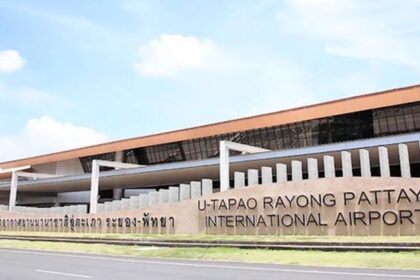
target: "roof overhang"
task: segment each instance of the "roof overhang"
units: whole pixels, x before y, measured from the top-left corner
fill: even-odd
[[[25,165],[34,165],[73,159],[81,157],[118,151],[181,141],[222,134],[266,127],[308,120],[372,109],[398,105],[420,101],[420,85],[407,87],[363,95],[291,109],[254,116],[222,122],[190,128],[168,132],[122,140],[71,150],[6,162],[0,163],[0,167],[7,168]]]
[[[353,164],[357,167],[358,157],[357,149],[364,148],[371,150],[371,162],[373,166],[378,161],[377,146],[389,146],[390,164],[398,164],[398,152],[396,144],[407,143],[409,150],[411,162],[420,162],[420,152],[419,148],[420,132],[402,135],[392,136],[332,144],[303,148],[234,156],[230,157],[231,171],[245,171],[249,168],[259,168],[264,165],[273,167],[280,162],[290,164],[291,160],[302,160],[304,169],[306,166],[306,159],[309,157],[318,158],[319,167],[323,169],[322,156],[328,154],[335,157],[338,165],[341,151],[352,151]],[[127,169],[123,169],[100,172],[100,190],[119,188],[144,188],[169,185],[174,185],[204,178],[219,180],[219,158],[202,160],[170,163]],[[91,174],[84,174],[51,178],[23,181],[19,181],[19,192],[44,192],[48,193],[55,192],[86,191],[90,189]],[[9,183],[3,181],[0,185],[0,192],[7,192],[10,188]]]

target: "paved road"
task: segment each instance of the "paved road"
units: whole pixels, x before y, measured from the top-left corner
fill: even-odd
[[[11,280],[72,280],[85,279],[116,280],[137,280],[141,279],[150,280],[160,279],[183,280],[213,279],[246,280],[290,279],[297,280],[304,279],[341,280],[356,279],[360,280],[399,279],[420,279],[420,271],[380,270],[354,269],[322,268],[278,265],[261,265],[221,262],[187,261],[106,256],[100,255],[57,253],[23,250],[0,249],[0,279]]]

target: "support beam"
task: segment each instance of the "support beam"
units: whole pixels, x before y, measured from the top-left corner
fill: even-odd
[[[96,214],[97,212],[97,204],[99,192],[99,180],[100,166],[97,160],[93,160],[92,163],[91,183],[90,194],[90,213],[92,214]]]
[[[313,180],[318,179],[318,163],[317,159],[313,158],[308,158],[307,160],[308,178],[309,180]]]
[[[16,204],[17,193],[18,179],[16,172],[12,172],[11,185],[9,199],[9,211],[12,211]]]
[[[347,151],[342,151],[341,153],[342,171],[343,177],[352,177],[353,175],[352,168],[352,164],[351,153]]]
[[[371,177],[370,161],[369,152],[368,150],[364,149],[360,149],[359,152],[360,160],[361,176],[364,177]]]
[[[272,168],[271,167],[263,166],[262,168],[261,166],[261,171],[262,183],[263,185],[268,184],[272,184],[273,182]]]
[[[179,187],[176,187],[172,186],[170,187],[169,188],[169,202],[175,202],[179,201]]]
[[[335,166],[334,157],[329,155],[324,155],[323,159],[324,163],[324,177],[327,178],[334,178],[335,176]]]
[[[229,162],[229,150],[226,141],[220,141],[219,146],[220,161],[219,165],[220,179],[220,190],[221,192],[229,190],[229,175],[230,171]]]
[[[191,186],[188,184],[180,184],[179,189],[180,187],[180,201],[187,200],[191,199]]]
[[[246,173],[242,172],[235,171],[234,174],[234,187],[235,189],[245,187],[245,174]]]
[[[213,181],[210,179],[202,179],[202,193],[203,195],[212,194],[213,192]]]
[[[93,160],[96,161],[101,166],[113,168],[117,169],[132,168],[144,167],[144,165],[142,165],[127,163],[114,161],[102,160]]]
[[[159,191],[159,205],[163,205],[169,202],[169,190],[167,189],[162,189],[160,190]]]
[[[287,182],[287,165],[282,163],[277,163],[276,166],[276,182],[278,183]]]
[[[390,177],[390,170],[389,161],[388,148],[386,147],[380,146],[382,147],[378,147],[379,158],[380,170],[380,176],[383,177]]]
[[[9,198],[9,211],[13,211],[12,210],[16,205],[17,194],[18,182],[19,177],[38,179],[43,179],[48,178],[59,177],[59,175],[36,173],[22,171],[28,169],[32,166],[28,165],[27,166],[5,169],[0,169],[0,174],[3,173],[12,173],[11,184]]]
[[[399,144],[398,147],[399,155],[400,167],[401,173],[401,177],[406,178],[410,178],[411,176],[410,166],[409,157],[408,148],[406,144]]]
[[[230,173],[229,164],[229,151],[231,150],[240,152],[245,153],[255,153],[266,152],[270,150],[262,148],[252,146],[228,141],[220,141],[219,146],[220,162],[219,166],[220,178],[220,190],[221,192],[229,190],[230,186],[229,185],[230,180],[229,177]]]
[[[16,172],[16,171],[20,171],[29,169],[32,167],[29,165],[25,166],[10,168],[4,169],[0,168],[0,174]]]
[[[248,169],[247,172],[247,176],[248,182],[247,186],[257,186],[259,182],[258,174],[258,170],[256,169]]]
[[[302,163],[301,161],[293,160],[291,161],[292,171],[292,181],[301,181],[303,179],[302,170]]]
[[[30,178],[37,179],[42,179],[53,178],[60,177],[60,175],[51,174],[37,173],[27,172],[19,171],[15,173],[19,176],[18,177]]]
[[[99,182],[100,170],[100,166],[108,167],[117,169],[130,168],[144,167],[144,165],[140,165],[120,162],[111,161],[103,160],[98,160],[96,159],[92,161],[91,187],[90,192],[90,209],[89,213],[94,214],[98,213],[97,212],[97,204],[99,193]]]
[[[191,190],[191,198],[193,199],[198,198],[202,196],[201,183],[201,181],[192,181],[190,182]]]

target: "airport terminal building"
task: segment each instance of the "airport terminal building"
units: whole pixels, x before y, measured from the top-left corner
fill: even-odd
[[[98,214],[154,207],[159,207],[179,201],[199,199],[208,195],[215,195],[250,186],[317,181],[330,178],[381,178],[417,180],[420,175],[420,85],[395,89],[260,115],[196,127],[111,142],[87,147],[0,163],[0,204],[10,212],[34,212],[54,214],[65,213],[77,214],[83,213]],[[414,198],[419,199],[419,195],[413,190]],[[214,223],[206,218],[205,223]]]

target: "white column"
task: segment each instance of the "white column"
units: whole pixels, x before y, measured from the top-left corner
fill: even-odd
[[[159,205],[161,205],[165,204],[169,202],[169,190],[167,189],[163,189],[159,190]]]
[[[159,204],[159,193],[156,191],[152,191],[148,193],[149,199],[149,206],[158,206]]]
[[[220,141],[219,147],[220,163],[219,167],[220,169],[220,190],[221,192],[229,190],[229,161],[229,151],[227,145],[225,141]]]
[[[141,194],[139,195],[140,199],[140,209],[149,207],[149,195],[147,194]]]
[[[318,179],[318,163],[317,159],[313,158],[309,158],[307,159],[308,173],[308,178],[309,180],[313,180]]]
[[[196,198],[201,197],[202,194],[201,189],[201,182],[199,181],[192,181],[190,182],[191,190],[191,198]]]
[[[187,200],[191,198],[191,186],[188,184],[180,184],[180,201]]]
[[[133,196],[131,197],[130,198],[130,204],[129,209],[132,210],[138,209],[140,204],[140,197],[138,196]]]
[[[91,185],[90,194],[90,213],[93,214],[97,213],[97,203],[99,191],[99,171],[100,173],[99,165],[97,162],[97,160],[93,160],[92,163]]]
[[[292,169],[292,181],[301,181],[303,179],[302,170],[302,163],[301,161],[293,160],[291,161]]]
[[[112,211],[112,207],[113,203],[110,201],[108,201],[104,203],[104,212],[107,212],[108,213]]]
[[[399,155],[400,167],[401,173],[401,177],[408,178],[412,177],[411,176],[410,166],[409,157],[408,148],[406,144],[399,144],[398,147]]]
[[[341,155],[342,171],[343,177],[352,177],[353,175],[352,168],[352,164],[351,153],[347,151],[343,151],[342,150]]]
[[[270,167],[263,166],[261,169],[262,179],[262,183],[263,185],[268,184],[272,184],[273,182],[272,172],[272,168]]]
[[[130,208],[130,199],[123,198],[121,201],[121,210],[129,210]]]
[[[360,149],[359,152],[360,160],[361,176],[364,177],[369,177],[371,176],[370,161],[369,155],[369,151],[365,149]]]
[[[210,179],[202,179],[202,193],[203,195],[212,194],[213,192],[213,181]]]
[[[324,157],[323,155],[324,167],[324,177],[327,178],[331,178],[335,177],[335,167],[334,158],[333,156],[325,155]]]
[[[123,196],[123,189],[121,188],[115,188],[117,189],[113,189],[113,200],[121,200]],[[123,162],[124,160],[124,156],[123,151],[116,151],[115,154],[115,161],[119,162]]]
[[[122,210],[122,201],[120,200],[115,200],[113,201],[112,202],[112,212],[117,212]]]
[[[276,165],[276,182],[278,183],[283,182],[287,182],[287,166],[286,164],[278,163]]]
[[[103,213],[104,211],[104,204],[102,203],[98,203],[97,206],[97,213]],[[62,210],[60,208],[57,210]]]
[[[388,150],[386,147],[380,146],[382,147],[378,147],[379,161],[380,167],[380,171],[381,177],[390,177],[390,170],[389,161]]]
[[[179,201],[179,187],[169,187],[169,202],[175,202]]]
[[[77,205],[76,208],[76,213],[79,214],[85,214],[87,213],[87,209],[86,205]]]
[[[12,211],[16,204],[17,193],[18,181],[18,177],[15,170],[12,172],[11,183],[9,199],[9,211]]]
[[[256,169],[249,169],[247,170],[248,182],[247,186],[254,186],[258,185],[258,170]]]
[[[234,188],[240,188],[245,187],[245,174],[244,172],[240,172],[236,171],[235,173],[234,171]]]

